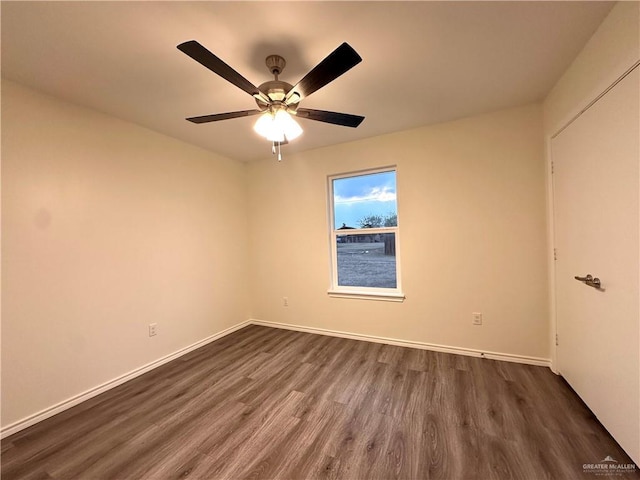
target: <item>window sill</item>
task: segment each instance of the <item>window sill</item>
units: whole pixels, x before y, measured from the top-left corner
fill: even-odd
[[[397,302],[403,302],[406,298],[404,294],[395,292],[393,293],[389,293],[354,291],[330,290],[327,292],[330,297],[337,298],[343,298],[367,300]]]

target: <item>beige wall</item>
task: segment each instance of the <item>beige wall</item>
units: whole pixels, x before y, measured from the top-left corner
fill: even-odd
[[[3,427],[248,319],[249,311],[245,282],[247,274],[246,166],[109,116],[54,99],[8,81],[2,81],[2,423]],[[147,325],[157,321],[160,334],[149,339]]]
[[[622,1],[615,6],[589,41],[548,95],[544,103],[544,119],[545,137],[552,135],[637,61],[640,56],[640,35],[639,31],[640,17],[640,1]]]
[[[549,355],[545,204],[545,175],[542,133],[542,112],[540,106],[533,105],[325,148],[296,155],[285,153],[284,162],[264,161],[249,165],[249,205],[251,234],[252,312],[254,319],[442,345],[548,359]],[[406,300],[402,303],[328,297],[329,277],[329,251],[327,205],[327,175],[397,164],[398,209],[401,232],[402,282]],[[472,326],[471,312],[483,312],[484,326]],[[288,297],[289,307],[282,306],[283,296]]]

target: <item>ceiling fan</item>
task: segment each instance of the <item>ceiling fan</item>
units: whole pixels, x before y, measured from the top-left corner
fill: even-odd
[[[309,72],[294,86],[278,79],[286,64],[285,59],[278,55],[269,55],[266,59],[266,64],[275,79],[263,83],[257,87],[195,40],[191,40],[176,46],[179,50],[231,83],[255,98],[258,108],[256,109],[206,115],[187,118],[188,121],[198,124],[262,114],[254,126],[256,132],[273,142],[272,152],[278,151],[278,159],[281,160],[280,146],[295,138],[303,132],[301,128],[290,115],[317,121],[343,126],[356,127],[364,120],[363,116],[320,110],[300,108],[298,102],[334,80],[363,60],[352,47],[344,42]]]

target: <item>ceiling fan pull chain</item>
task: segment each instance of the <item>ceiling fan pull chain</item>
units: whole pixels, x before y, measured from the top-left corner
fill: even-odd
[[[281,142],[273,141],[272,146],[272,154],[276,154],[276,144],[277,146],[277,157],[278,161],[282,161],[281,148]]]

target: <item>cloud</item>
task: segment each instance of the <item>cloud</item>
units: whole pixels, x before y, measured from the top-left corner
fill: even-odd
[[[346,196],[342,196],[337,193],[334,197],[334,204],[351,204],[367,202],[390,202],[396,200],[396,194],[394,188],[387,186],[381,187],[373,187],[368,191],[360,195]]]

